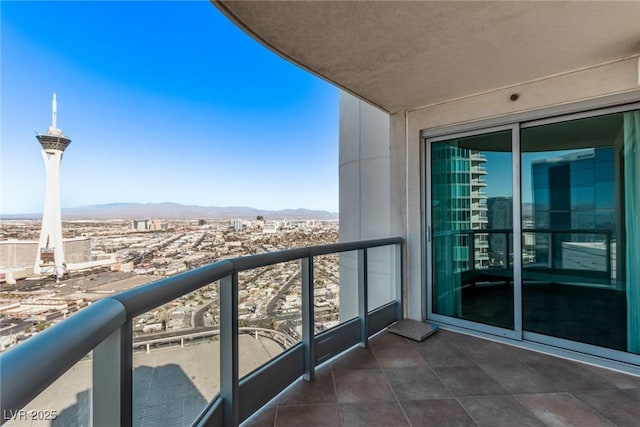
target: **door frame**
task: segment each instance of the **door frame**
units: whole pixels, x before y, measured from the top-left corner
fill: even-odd
[[[431,129],[421,130],[421,167],[422,245],[423,295],[424,313],[427,320],[451,326],[455,329],[462,329],[504,338],[508,341],[521,341],[524,345],[543,348],[547,351],[563,355],[574,354],[576,358],[588,360],[593,357],[602,359],[607,364],[619,362],[637,367],[640,366],[640,355],[522,330],[522,256],[514,256],[514,331],[506,329],[433,313],[432,296],[433,286],[432,267],[433,259],[431,211],[431,146],[434,142],[510,129],[512,130],[512,160],[513,198],[514,202],[513,209],[513,244],[514,254],[522,254],[521,189],[521,168],[520,129],[635,110],[640,110],[640,90],[628,93],[616,94],[596,99],[582,101],[478,121]]]
[[[432,212],[431,199],[432,195],[431,178],[431,159],[433,143],[454,139],[505,131],[511,131],[512,177],[512,223],[513,227],[512,247],[515,254],[521,252],[521,237],[520,204],[515,202],[520,200],[520,162],[519,151],[520,145],[518,124],[510,124],[483,128],[431,137],[423,137],[424,164],[422,176],[424,193],[423,198],[424,202],[423,221],[425,233],[423,240],[426,256],[424,260],[427,298],[425,302],[427,319],[477,331],[521,341],[522,337],[521,304],[521,257],[514,256],[513,263],[514,272],[513,283],[513,298],[514,330],[434,313],[433,308],[433,256],[434,252],[432,234]]]

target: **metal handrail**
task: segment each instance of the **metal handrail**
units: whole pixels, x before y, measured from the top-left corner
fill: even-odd
[[[399,244],[403,242],[402,238],[391,238],[377,239],[321,245],[312,246],[266,253],[236,258],[228,260],[233,264],[235,271],[243,271],[294,260],[304,258],[363,249],[367,249],[395,244]]]
[[[73,316],[35,336],[0,356],[0,409],[3,414],[21,409],[111,334],[139,315],[214,282],[242,271],[315,256],[399,244],[403,243],[404,239],[397,237],[321,245],[300,248],[234,258],[217,262],[120,293],[103,299],[85,308]]]
[[[1,407],[4,422],[4,415],[20,409],[43,391],[58,378],[92,350],[115,330],[123,325],[127,319],[125,308],[121,303],[112,298],[104,298],[92,304],[59,324],[40,333],[0,356],[0,385]]]
[[[612,235],[614,231],[606,229],[570,229],[528,228],[520,230],[523,233],[554,234],[583,234],[606,235]],[[506,228],[494,228],[490,229],[472,229],[434,231],[434,236],[442,237],[447,236],[451,236],[465,234],[512,234],[514,229]]]
[[[119,301],[125,308],[128,320],[148,311],[214,282],[232,273],[234,269],[233,264],[228,260],[223,260],[156,281],[149,284],[134,288],[109,297]]]

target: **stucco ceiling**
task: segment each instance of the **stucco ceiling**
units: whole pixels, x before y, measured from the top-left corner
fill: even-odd
[[[217,1],[213,3],[238,25],[258,40],[284,57],[389,112],[398,112],[586,67],[640,53],[640,0],[623,2],[532,2],[383,1]]]

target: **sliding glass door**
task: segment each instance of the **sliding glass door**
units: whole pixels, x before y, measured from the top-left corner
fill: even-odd
[[[640,178],[638,171],[638,128],[640,112],[631,111],[580,119],[524,126],[521,132],[522,180],[523,281],[522,286],[523,330],[530,332],[611,349],[640,353],[638,345],[640,310],[638,264],[639,233],[638,186]]]
[[[428,290],[428,316],[435,320],[519,339],[525,339],[620,359],[612,350],[640,355],[640,109],[613,108],[606,111],[520,123],[498,128],[428,138],[425,163]]]
[[[466,136],[436,141],[431,146],[430,157],[431,231],[433,246],[433,313],[510,330],[514,329],[513,221],[512,150],[512,131],[507,129],[486,134]]]

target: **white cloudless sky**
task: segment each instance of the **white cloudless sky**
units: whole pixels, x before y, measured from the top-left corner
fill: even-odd
[[[51,96],[56,91],[58,100],[58,126],[73,141],[64,153],[61,170],[62,208],[117,202],[176,202],[186,204],[226,206],[248,206],[265,209],[304,208],[338,211],[338,89],[276,56],[233,25],[207,1],[177,2],[0,2],[1,35],[0,162],[1,189],[0,214],[41,212],[44,200],[45,170],[34,131],[45,132],[51,123]]]

